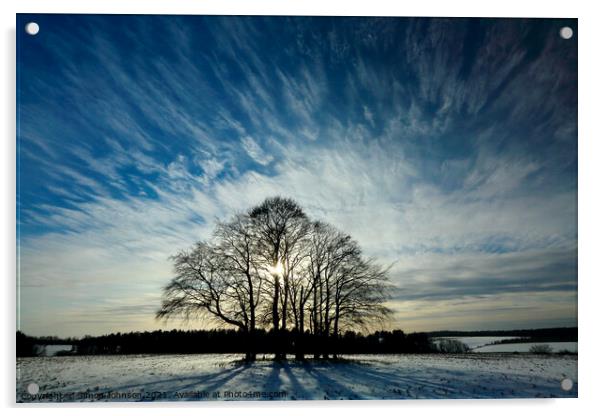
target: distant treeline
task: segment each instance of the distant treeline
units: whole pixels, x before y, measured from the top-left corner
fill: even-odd
[[[326,351],[330,354],[351,354],[426,353],[445,352],[431,339],[443,337],[500,336],[513,337],[509,342],[577,342],[577,328],[563,328],[532,329],[504,331],[439,331],[427,333],[413,333],[407,334],[400,330],[386,331],[378,331],[368,335],[348,331],[336,338],[321,338],[308,332],[302,335],[291,331],[278,332],[258,330],[253,341],[258,354],[268,354],[274,352],[274,345],[282,346],[288,354],[294,354],[301,349],[307,354],[322,354]],[[99,336],[86,336],[82,338],[34,337],[17,332],[17,356],[23,357],[40,355],[40,345],[73,345],[73,350],[68,354],[83,355],[107,354],[228,353],[245,353],[249,342],[248,333],[230,329],[202,330],[174,330],[167,331],[116,333]]]
[[[220,329],[218,330],[180,330],[144,332],[117,333],[100,336],[87,336],[81,339],[66,339],[42,337],[43,338],[30,337],[18,331],[17,336],[17,356],[32,356],[39,355],[35,345],[68,344],[75,346],[70,354],[83,355],[106,354],[127,354],[204,353],[245,353],[249,341],[248,335],[241,331]],[[281,332],[277,333],[258,330],[254,340],[256,352],[260,354],[272,353],[275,345],[283,346],[287,354],[294,354],[299,351],[299,347],[308,355],[327,352],[331,354],[385,353],[429,353],[438,351],[426,333],[415,333],[407,334],[400,330],[388,331],[380,331],[365,335],[349,331],[337,338],[324,339],[308,333],[302,335],[291,332]]]
[[[522,338],[526,341],[531,340],[535,342],[577,342],[578,338],[578,327],[557,327],[555,328],[532,329],[514,330],[500,330],[478,331],[439,331],[426,333],[431,337],[459,337],[488,336],[512,337],[516,339],[508,341],[517,342],[517,338]],[[503,341],[498,342],[503,344]]]

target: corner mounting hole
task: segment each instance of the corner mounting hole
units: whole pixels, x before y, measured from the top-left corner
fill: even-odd
[[[567,40],[572,38],[573,34],[573,30],[571,27],[565,26],[567,27],[562,27],[559,32],[559,33],[562,38]]]
[[[561,381],[561,388],[565,391],[570,391],[573,387],[573,382],[571,379],[567,378],[566,378]]]
[[[26,24],[25,29],[26,33],[33,36],[38,34],[39,30],[40,29],[38,24],[35,22],[30,22]]]
[[[34,383],[30,383],[27,387],[27,390],[29,394],[34,395],[38,393],[39,392],[39,388],[38,384]]]

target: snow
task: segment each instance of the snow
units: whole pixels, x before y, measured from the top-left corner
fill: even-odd
[[[41,345],[38,347],[42,350],[40,355],[48,356],[52,356],[56,355],[61,352],[68,352],[72,350],[73,346],[69,344],[58,344],[54,345]]]
[[[383,399],[557,397],[577,397],[577,357],[556,355],[540,356],[525,354],[401,355],[364,355],[346,356],[342,362],[325,362],[309,360],[303,363],[292,360],[282,363],[261,359],[251,365],[242,363],[239,355],[198,354],[193,355],[77,356],[20,358],[17,362],[17,402],[44,401],[140,401],[163,400],[232,400]],[[561,381],[568,378],[574,383],[570,391],[561,390]],[[28,394],[28,385],[35,383],[40,387],[37,395]]]
[[[493,343],[510,339],[515,339],[518,337],[504,337],[500,336],[480,337],[447,337],[435,338],[434,341],[436,342],[441,339],[452,339],[457,340],[465,344],[474,352],[501,353],[524,352],[529,352],[530,347],[537,345],[549,345],[552,349],[553,352],[566,351],[577,352],[578,342],[543,342],[529,343],[531,342],[521,343],[495,344]]]
[[[457,340],[467,345],[470,349],[474,349],[483,346],[491,344],[498,341],[510,339],[516,339],[517,337],[492,336],[475,336],[473,337],[442,337],[434,339],[435,343],[438,339],[450,339]]]
[[[488,352],[486,353],[495,352],[528,352],[531,347],[538,345],[546,345],[550,346],[553,352],[565,351],[577,352],[578,342],[540,342],[538,343],[519,343],[505,344],[489,345],[474,349],[473,352]]]

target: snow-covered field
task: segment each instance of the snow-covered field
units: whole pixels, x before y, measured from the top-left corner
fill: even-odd
[[[328,362],[310,361],[301,363],[290,360],[281,364],[262,359],[250,365],[239,362],[240,355],[202,355],[79,356],[22,358],[17,360],[17,401],[142,401],[165,400],[236,400],[381,399],[573,397],[577,397],[577,356],[548,356],[496,354],[434,355],[365,355],[347,356],[343,362]],[[563,379],[571,379],[574,384],[569,391],[562,390],[561,383]]]
[[[577,352],[578,342],[540,342],[538,343],[522,343],[500,344],[483,346],[473,349],[473,352],[485,352],[489,353],[494,352],[529,352],[530,348],[537,345],[549,345],[553,352],[567,351],[572,352]]]
[[[48,345],[38,346],[41,350],[41,354],[38,355],[49,356],[54,356],[62,352],[67,352],[71,351],[73,346],[72,345],[64,344],[61,344],[57,345]]]
[[[450,339],[457,340],[467,345],[471,350],[480,347],[491,344],[495,342],[510,339],[516,339],[517,337],[490,336],[489,336],[476,336],[472,337],[442,337],[433,339],[436,341],[439,339]]]
[[[549,345],[553,352],[567,351],[576,353],[578,350],[578,342],[546,342],[528,343],[530,342],[520,343],[495,344],[495,342],[511,339],[515,339],[518,337],[506,337],[498,336],[480,337],[476,336],[474,337],[445,337],[435,338],[434,341],[436,342],[441,339],[451,339],[460,341],[469,347],[472,352],[491,353],[498,353],[529,352],[530,348],[536,345]]]

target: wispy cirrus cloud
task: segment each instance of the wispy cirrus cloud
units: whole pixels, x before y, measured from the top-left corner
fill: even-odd
[[[265,153],[263,149],[259,145],[253,138],[249,136],[242,137],[242,145],[249,156],[256,162],[262,165],[266,165],[270,163],[274,158],[270,155]]]
[[[48,38],[23,39],[19,65],[22,84],[20,107],[21,323],[25,332],[71,335],[158,327],[150,312],[171,273],[169,256],[197,240],[210,237],[214,223],[277,193],[296,198],[313,217],[329,221],[356,237],[368,255],[392,266],[391,278],[399,288],[392,302],[399,316],[394,325],[413,329],[484,328],[488,325],[470,315],[484,314],[501,327],[535,326],[549,312],[548,326],[576,320],[576,46],[557,37],[557,21],[441,19],[314,19],[310,18],[41,16]],[[51,67],[40,73],[38,56],[48,56]],[[81,33],[64,27],[94,30]]]

